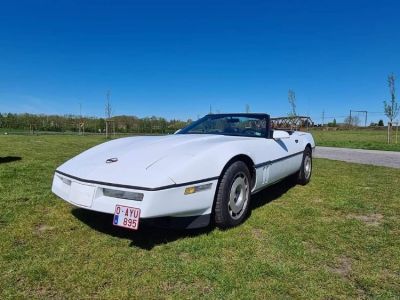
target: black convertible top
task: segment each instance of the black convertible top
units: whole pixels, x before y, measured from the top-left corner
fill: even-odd
[[[243,116],[253,118],[267,118],[268,120],[270,119],[270,115],[265,113],[220,113],[216,114],[207,114],[207,116],[225,117],[230,116]]]

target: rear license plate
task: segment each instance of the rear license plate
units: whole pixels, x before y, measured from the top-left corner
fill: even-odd
[[[113,221],[113,225],[123,227],[134,230],[137,230],[139,225],[140,213],[140,209],[138,208],[124,206],[120,205],[116,205],[115,207],[115,211]]]

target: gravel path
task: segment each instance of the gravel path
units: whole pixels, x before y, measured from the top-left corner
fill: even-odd
[[[330,159],[363,164],[367,164],[381,166],[396,168],[400,168],[400,152],[388,151],[369,150],[353,149],[345,148],[327,147],[323,147],[317,146],[313,157]]]

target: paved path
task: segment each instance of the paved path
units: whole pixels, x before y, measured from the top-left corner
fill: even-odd
[[[343,148],[329,147],[325,147],[317,146],[313,157],[330,159],[363,164],[368,164],[373,165],[390,167],[395,168],[400,168],[400,152],[389,151],[367,150],[355,149]]]

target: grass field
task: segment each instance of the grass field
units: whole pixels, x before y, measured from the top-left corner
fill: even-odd
[[[113,227],[110,216],[77,209],[62,201],[50,192],[53,170],[66,159],[103,140],[99,137],[55,136],[1,136],[0,141],[0,298],[129,298],[283,298],[309,299],[314,298],[400,298],[400,288],[400,170],[315,159],[313,179],[308,186],[294,186],[285,181],[256,195],[252,201],[253,211],[244,225],[226,231],[211,228],[194,231],[171,231],[142,227],[137,233]]]
[[[331,130],[327,131],[317,130],[311,130],[311,131],[318,146],[324,146],[339,147],[352,148],[376,150],[397,151],[400,151],[400,131],[398,138],[399,139],[397,144],[387,144],[387,134],[385,130],[367,130],[362,129],[356,130],[341,130],[335,131]],[[393,140],[395,139],[395,135],[393,133]]]

